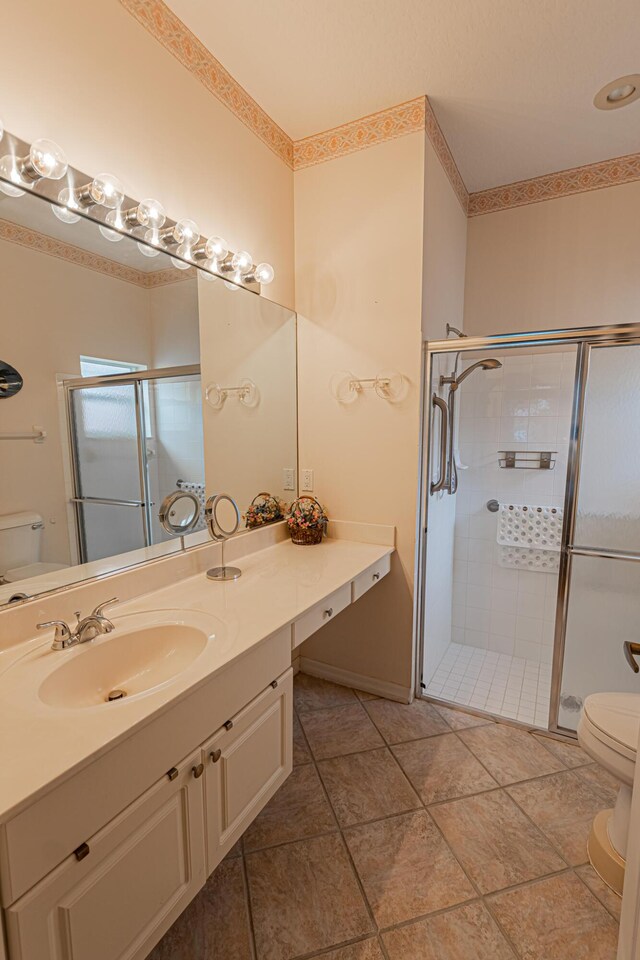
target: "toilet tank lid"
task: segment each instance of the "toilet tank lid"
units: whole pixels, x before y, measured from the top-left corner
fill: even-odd
[[[598,693],[587,696],[584,705],[584,713],[591,723],[611,739],[637,752],[640,733],[640,694],[610,693]]]
[[[0,530],[5,530],[18,527],[27,526],[31,526],[35,524],[41,524],[44,520],[38,513],[29,511],[0,515]]]

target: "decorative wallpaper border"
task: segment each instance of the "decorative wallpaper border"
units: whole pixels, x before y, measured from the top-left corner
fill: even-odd
[[[293,167],[293,141],[271,118],[162,0],[120,0],[121,5],[223,104],[291,168]]]
[[[640,180],[640,153],[587,165],[501,186],[470,194],[469,199],[468,217],[471,217],[544,201],[623,184]]]
[[[196,273],[194,268],[183,271],[170,267],[148,273],[125,265],[84,249],[7,220],[0,219],[0,240],[4,240],[103,274],[147,289],[183,281]]]
[[[409,134],[425,129],[425,97],[421,97],[366,116],[314,135],[299,140],[294,143],[294,170],[301,169],[337,158]]]

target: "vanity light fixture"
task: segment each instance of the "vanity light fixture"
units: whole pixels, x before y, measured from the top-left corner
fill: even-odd
[[[634,74],[621,77],[605,85],[596,95],[593,102],[596,108],[603,110],[610,110],[629,105],[640,98],[640,74]]]
[[[73,195],[78,204],[83,208],[99,205],[111,210],[120,207],[124,198],[124,189],[117,177],[109,174],[99,174],[88,184],[73,190]]]
[[[274,279],[273,266],[263,262],[255,265],[248,251],[231,252],[226,241],[220,236],[201,239],[199,228],[193,220],[182,219],[166,227],[167,215],[160,201],[149,198],[123,210],[125,191],[118,177],[103,172],[81,187],[73,186],[78,180],[78,171],[71,171],[64,153],[55,142],[40,138],[29,145],[15,137],[9,139],[15,153],[8,153],[0,159],[0,192],[12,197],[22,197],[27,189],[40,180],[59,180],[68,175],[67,184],[54,199],[47,194],[54,215],[65,224],[79,223],[83,211],[93,207],[103,207],[108,213],[93,219],[104,220],[97,224],[103,237],[112,242],[119,242],[128,231],[143,227],[145,233],[134,235],[142,255],[152,258],[169,247],[175,247],[171,260],[178,269],[187,270],[191,264],[197,264],[205,280],[215,280],[217,276],[223,276],[227,287],[235,292],[241,284],[266,285]],[[0,141],[6,140],[4,124],[0,118]]]

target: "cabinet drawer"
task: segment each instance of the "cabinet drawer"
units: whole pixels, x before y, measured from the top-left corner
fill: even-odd
[[[318,630],[348,606],[351,602],[351,584],[347,582],[323,601],[314,607],[293,623],[292,644],[294,648]]]
[[[166,777],[87,842],[88,852],[81,860],[73,854],[5,912],[11,960],[132,960],[145,957],[203,884],[205,880],[203,795],[202,778],[193,777],[201,756],[199,749],[181,763],[172,781]]]
[[[352,589],[352,602],[357,600],[380,580],[389,573],[390,567],[390,555],[387,555],[380,560],[354,579],[351,585]]]
[[[205,811],[208,873],[211,873],[292,771],[292,734],[293,726],[292,707],[293,673],[290,669],[232,719],[204,745],[202,761],[205,766]]]

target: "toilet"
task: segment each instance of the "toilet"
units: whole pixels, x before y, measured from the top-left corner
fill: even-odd
[[[621,895],[623,887],[632,792],[640,727],[640,694],[616,693],[597,693],[586,697],[578,729],[578,738],[581,748],[621,783],[615,807],[598,813],[593,822],[588,842],[589,858],[594,869],[611,888]]]
[[[6,583],[13,583],[39,576],[65,568],[67,564],[41,562],[40,557],[44,519],[36,512],[25,511],[11,514],[0,515],[0,579]]]

